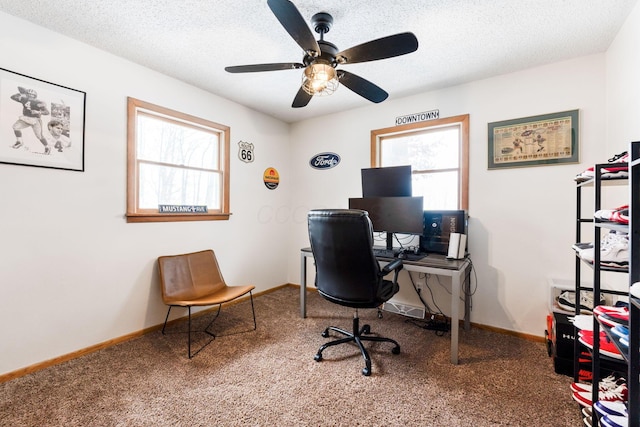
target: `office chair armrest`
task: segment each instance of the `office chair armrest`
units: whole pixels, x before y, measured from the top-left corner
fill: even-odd
[[[397,275],[397,273],[403,268],[403,261],[400,259],[394,259],[394,260],[390,262],[384,266],[380,273],[381,276],[385,276],[390,273],[390,272],[395,270]]]

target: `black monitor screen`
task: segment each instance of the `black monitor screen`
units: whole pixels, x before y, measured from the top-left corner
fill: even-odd
[[[395,166],[393,167],[369,168],[361,170],[362,184],[362,193],[363,197],[408,197],[412,196],[412,185],[411,166]]]
[[[387,197],[349,198],[349,209],[359,209],[367,211],[371,220],[374,231],[379,232],[415,234],[423,235],[423,197]]]

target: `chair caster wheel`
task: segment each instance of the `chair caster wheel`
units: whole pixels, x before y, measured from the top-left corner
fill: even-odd
[[[315,361],[320,362],[322,359],[322,354],[319,353],[315,355],[314,358]]]
[[[370,325],[364,325],[362,329],[362,333],[365,334],[370,334],[371,332],[371,330]]]
[[[365,367],[365,368],[362,369],[362,374],[365,376],[370,376],[371,374],[371,369]]]
[[[392,349],[392,354],[400,354],[400,348],[401,347],[397,346]]]
[[[321,335],[322,337],[326,338],[330,337],[329,336],[328,330],[326,330],[322,332]]]

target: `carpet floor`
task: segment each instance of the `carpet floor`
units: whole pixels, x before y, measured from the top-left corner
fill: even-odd
[[[543,344],[475,328],[460,331],[459,365],[452,365],[449,360],[450,335],[439,336],[412,323],[409,318],[386,312],[380,320],[375,310],[360,310],[361,322],[370,324],[372,333],[397,339],[401,346],[401,354],[393,355],[389,343],[367,343],[372,359],[372,374],[367,377],[360,374],[364,364],[357,346],[346,344],[326,349],[322,362],[313,361],[318,347],[327,341],[320,333],[330,324],[351,330],[353,310],[327,302],[315,292],[309,292],[306,320],[299,317],[299,289],[287,287],[254,298],[258,329],[253,332],[249,302],[223,307],[219,317],[210,329],[219,336],[191,360],[187,356],[185,322],[173,323],[165,336],[158,331],[7,382],[0,385],[0,426],[427,426],[582,426],[578,404],[572,400],[569,388],[572,378],[556,374]],[[199,316],[193,329],[206,326],[208,316]],[[195,347],[207,341],[202,333]]]

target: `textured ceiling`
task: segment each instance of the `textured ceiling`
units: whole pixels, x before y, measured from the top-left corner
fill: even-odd
[[[348,64],[340,67],[373,82],[387,91],[392,99],[576,57],[606,51],[638,0],[372,0],[292,0],[308,24],[315,12],[329,12],[334,18],[333,27],[324,38],[343,50],[370,40],[405,31],[414,32],[419,42],[418,51],[404,56],[361,64]],[[344,87],[340,87],[332,96],[312,99],[307,107],[293,110],[291,103],[300,85],[302,69],[245,74],[231,74],[224,71],[224,66],[281,62],[301,62],[303,53],[280,24],[264,0],[59,0],[49,1],[19,0],[0,0],[0,11],[22,18],[288,122],[364,106],[372,104]]]

